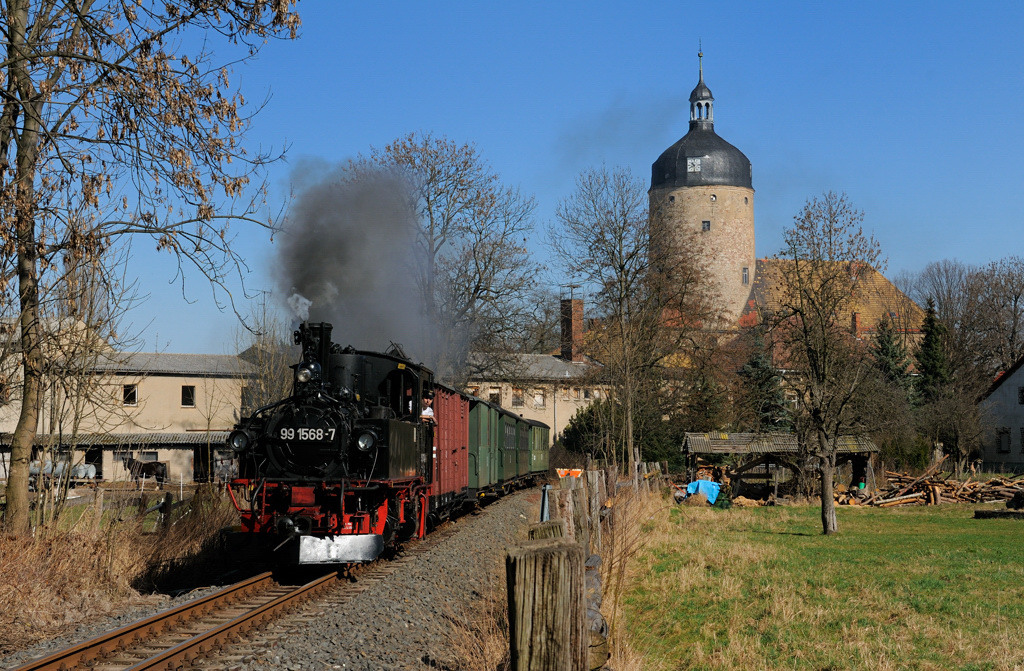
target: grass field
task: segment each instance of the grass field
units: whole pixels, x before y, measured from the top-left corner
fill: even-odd
[[[900,509],[839,508],[839,535],[822,537],[819,509],[810,506],[727,510],[681,507],[666,508],[652,519],[647,544],[636,560],[623,610],[630,646],[647,669],[946,670],[970,671],[1024,669],[1024,520],[972,520],[974,506],[911,507]]]

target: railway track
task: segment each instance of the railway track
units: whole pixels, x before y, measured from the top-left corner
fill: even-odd
[[[173,669],[189,665],[231,643],[250,630],[297,607],[304,600],[327,590],[336,582],[337,574],[332,573],[302,586],[282,586],[274,582],[271,573],[264,573],[168,611],[160,613],[18,667],[13,671],[68,671],[72,669],[89,668],[99,671],[135,671]]]
[[[322,615],[324,609],[349,601],[456,532],[458,525],[447,522],[425,539],[412,543],[395,558],[351,567],[344,582],[334,572],[301,586],[286,586],[275,583],[272,572],[263,573],[206,596],[16,667],[11,671],[68,671],[85,668],[95,671],[134,671],[188,668],[218,669],[226,662],[233,663],[277,639],[280,635]],[[300,604],[314,597],[317,607],[301,608]],[[262,631],[269,622],[280,619],[271,631]]]

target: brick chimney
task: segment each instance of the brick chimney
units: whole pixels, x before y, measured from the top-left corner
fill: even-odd
[[[564,299],[560,301],[561,323],[561,355],[564,360],[575,362],[580,362],[584,360],[582,355],[583,333],[583,299]]]
[[[851,330],[853,335],[859,335],[861,331],[861,327],[860,316],[859,312],[852,312],[851,319]]]

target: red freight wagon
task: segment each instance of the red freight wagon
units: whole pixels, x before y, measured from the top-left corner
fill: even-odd
[[[436,385],[433,405],[436,422],[433,427],[433,455],[432,462],[433,483],[432,492],[435,506],[444,506],[457,497],[461,497],[467,492],[469,484],[468,453],[469,423],[469,399],[452,389]]]

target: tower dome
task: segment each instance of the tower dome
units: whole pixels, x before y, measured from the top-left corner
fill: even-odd
[[[691,115],[688,133],[682,138],[662,153],[652,166],[651,189],[704,185],[720,185],[752,188],[751,169],[750,162],[742,152],[718,136],[714,130],[713,97],[703,78],[701,53],[701,62],[699,80],[689,97]]]
[[[714,131],[713,96],[703,78],[702,53],[698,53],[701,65],[698,83],[690,96],[690,121],[688,133],[665,151],[653,164],[649,203],[652,240],[670,252],[675,248],[686,258],[687,250],[699,253],[704,263],[703,274],[712,289],[725,324],[736,323],[749,300],[755,269],[754,198],[750,162],[742,152],[718,136]]]

